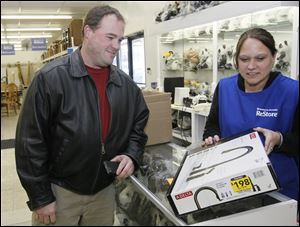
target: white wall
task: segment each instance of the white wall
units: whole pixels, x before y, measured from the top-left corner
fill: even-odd
[[[126,22],[125,35],[129,35],[139,31],[144,30],[145,44],[145,56],[146,86],[150,86],[151,82],[159,82],[159,77],[157,67],[159,63],[159,54],[157,49],[159,45],[156,45],[157,40],[156,36],[151,36],[151,30],[155,24],[155,19],[157,15],[163,8],[168,1],[149,1],[145,2],[141,1],[114,1],[109,4],[113,7],[117,8],[125,18]],[[149,72],[146,68],[150,68]]]
[[[146,28],[152,25],[150,24],[154,24],[155,18],[157,13],[161,11],[163,7],[168,1],[146,1],[148,2],[142,1],[113,1],[109,3],[109,5],[118,9],[124,17],[126,21],[126,24],[125,35],[128,35],[134,33],[138,31],[148,29]]]

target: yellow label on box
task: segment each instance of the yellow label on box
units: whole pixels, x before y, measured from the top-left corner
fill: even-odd
[[[234,192],[239,192],[249,190],[251,190],[253,187],[251,180],[248,176],[244,175],[243,176],[232,178],[230,182],[231,184],[231,186]]]

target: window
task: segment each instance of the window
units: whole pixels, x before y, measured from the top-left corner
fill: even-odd
[[[144,36],[143,32],[141,32],[128,36],[123,40],[122,40],[120,49],[118,54],[117,61],[117,66],[126,73],[140,86],[144,86],[145,84],[145,68],[144,45]]]
[[[119,53],[119,68],[129,75],[129,70],[128,53],[128,39],[123,39],[121,43],[121,47]]]
[[[144,50],[144,37],[132,40],[132,57],[133,79],[136,83],[141,84],[145,84],[145,69]]]

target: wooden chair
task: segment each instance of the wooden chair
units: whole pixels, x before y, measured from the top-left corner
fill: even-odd
[[[1,82],[1,91],[4,92],[6,88],[7,84],[8,83],[5,83]]]
[[[15,113],[17,114],[18,102],[18,88],[16,84],[12,83],[11,83],[4,86],[4,90],[2,90],[2,83],[1,86],[1,109],[3,106],[6,107],[7,114],[9,117],[10,109],[14,108]]]
[[[2,114],[2,107],[6,107],[6,96],[5,94],[7,83],[2,83],[1,81],[1,116]]]

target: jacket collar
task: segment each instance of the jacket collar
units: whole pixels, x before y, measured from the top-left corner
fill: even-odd
[[[75,50],[70,56],[71,75],[74,77],[81,77],[88,76],[88,73],[83,61],[80,50],[81,50],[81,46]],[[109,82],[111,82],[119,86],[122,86],[121,77],[120,79],[120,74],[118,71],[117,67],[111,64],[110,69]]]
[[[110,75],[109,82],[111,82],[117,85],[118,86],[122,86],[121,75],[119,71],[118,73],[118,69],[115,65],[111,65],[110,68]]]

